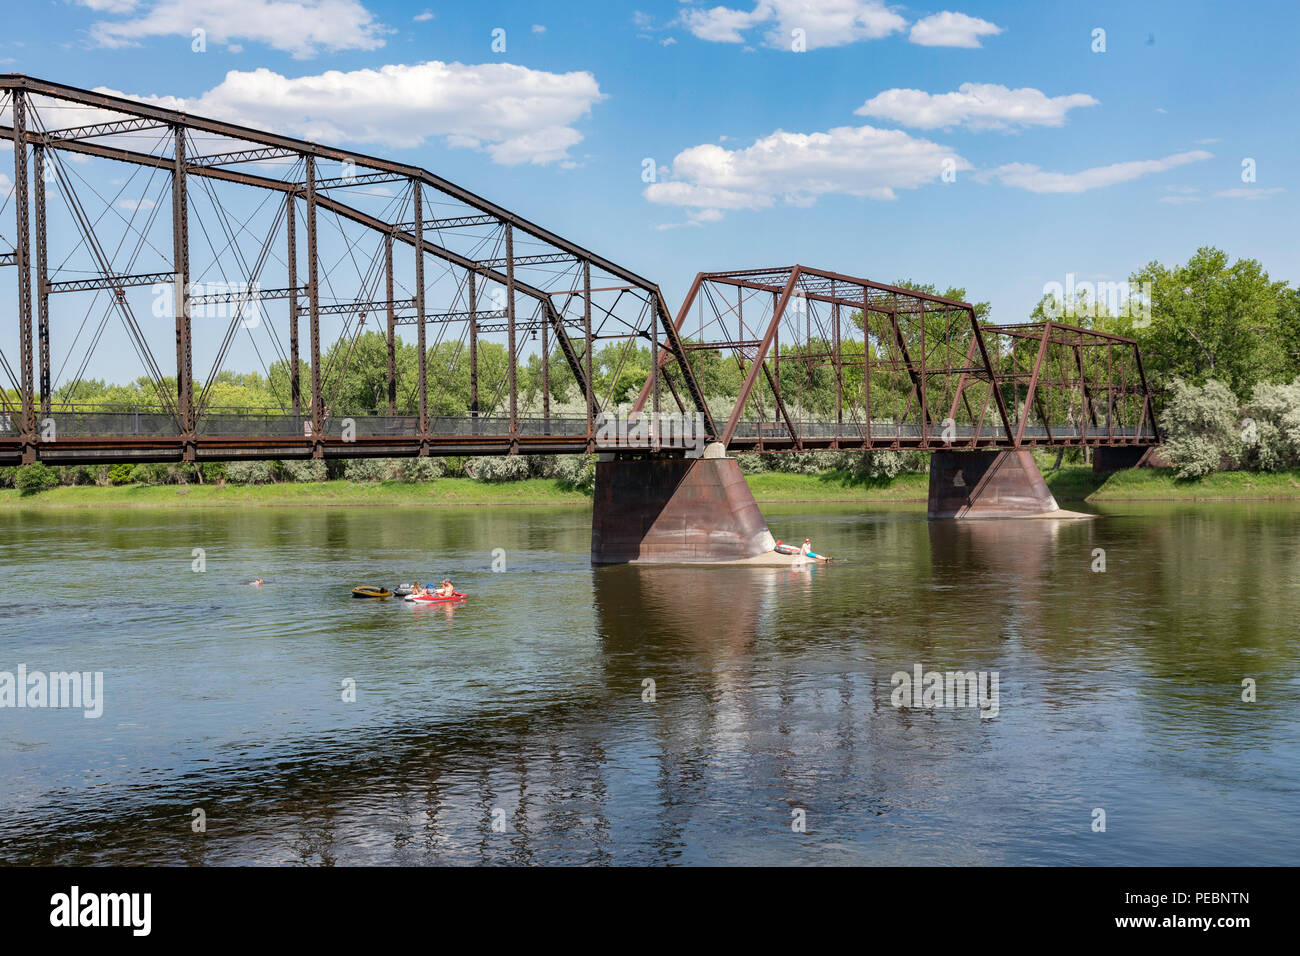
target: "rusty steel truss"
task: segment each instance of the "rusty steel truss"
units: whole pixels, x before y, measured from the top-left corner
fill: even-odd
[[[0,75],[0,139],[13,142],[13,187],[0,198],[0,290],[12,279],[17,334],[0,345],[0,462],[74,463],[589,452],[599,449],[599,414],[627,406],[628,362],[638,348],[657,358],[631,408],[697,416],[705,435],[739,451],[1156,443],[1159,438],[1135,342],[1065,325],[980,326],[970,305],[807,267],[700,274],[675,319],[656,283],[424,169],[124,98],[16,75]],[[145,407],[78,402],[77,393],[96,348],[114,335],[153,394]],[[279,409],[243,409],[213,403],[214,386],[235,348],[252,349],[275,389],[274,367],[286,369]],[[367,406],[339,405],[338,393],[368,322],[385,334],[387,368]],[[399,370],[397,329],[415,326],[415,369]],[[576,397],[566,411],[553,409],[551,379],[562,374]],[[517,372],[526,361],[539,361],[541,389],[524,395]],[[505,367],[481,368],[484,342],[500,345]],[[449,398],[450,380],[466,372],[468,391]],[[156,351],[161,325],[175,354]]]
[[[980,323],[970,303],[799,265],[788,267],[698,274],[674,322],[688,360],[684,369],[676,353],[660,351],[657,378],[672,383],[674,376],[713,379],[720,359],[742,381],[737,398],[708,396],[721,423],[717,437],[733,451],[782,451],[1155,445],[1161,441],[1137,343],[1132,339],[1054,322],[1002,326]],[[635,407],[643,407],[652,389],[648,382]]]

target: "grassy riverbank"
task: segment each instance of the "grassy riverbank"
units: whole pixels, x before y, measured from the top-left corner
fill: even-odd
[[[1171,469],[1130,469],[1099,476],[1088,466],[1067,466],[1051,473],[1043,467],[1044,478],[1059,502],[1265,500],[1300,500],[1300,468],[1276,472],[1218,472],[1197,480],[1181,481],[1174,478]],[[814,476],[769,473],[747,476],[757,501],[792,500],[817,501],[865,501],[925,502],[928,492],[928,473],[905,473],[887,483],[858,482],[836,473]]]
[[[12,489],[0,490],[0,508],[175,507],[342,506],[588,504],[591,495],[553,479],[534,479],[515,482],[485,483],[466,478],[444,478],[428,482],[354,482],[345,480],[247,485],[166,485],[76,486],[58,487],[27,497]]]
[[[253,485],[175,485],[63,486],[25,497],[13,489],[0,490],[0,508],[241,507],[310,505],[314,506],[513,505],[590,504],[590,493],[552,478],[490,483],[464,478],[443,478],[428,482],[353,482],[344,480]],[[921,473],[907,473],[889,482],[858,482],[836,473],[814,475],[767,473],[748,476],[751,489],[759,503],[784,502],[925,501],[928,477]]]
[[[1274,472],[1217,472],[1196,480],[1180,481],[1174,478],[1171,469],[1150,469],[1142,468],[1116,472],[1102,479],[1092,479],[1089,469],[1077,469],[1087,474],[1073,477],[1063,473],[1061,481],[1073,481],[1082,489],[1091,479],[1095,486],[1087,495],[1087,500],[1096,502],[1177,500],[1182,501],[1249,500],[1300,500],[1300,468]],[[1054,484],[1049,476],[1049,485]]]
[[[144,485],[59,487],[27,497],[12,489],[0,490],[0,508],[242,507],[307,505],[318,506],[444,506],[590,504],[590,493],[553,478],[491,483],[464,478],[444,478],[429,482],[354,482],[342,480],[310,483],[282,483],[259,485]],[[1087,466],[1074,466],[1044,475],[1059,502],[1267,500],[1300,500],[1300,469],[1273,473],[1221,472],[1196,481],[1177,481],[1164,469],[1134,469],[1097,477]],[[925,502],[929,476],[922,472],[907,472],[889,481],[857,480],[838,472],[804,475],[771,472],[747,476],[757,502]]]

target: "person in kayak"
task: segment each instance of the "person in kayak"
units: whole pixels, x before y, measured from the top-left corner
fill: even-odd
[[[806,537],[801,548],[801,553],[805,558],[809,557],[812,553],[811,543],[809,538]]]
[[[452,597],[455,593],[454,587],[449,579],[444,579],[441,585],[436,592],[439,597],[447,598]]]

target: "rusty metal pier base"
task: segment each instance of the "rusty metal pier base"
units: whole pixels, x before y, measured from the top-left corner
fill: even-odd
[[[597,462],[593,507],[591,558],[594,564],[668,564],[736,562],[772,551],[775,542],[735,459],[708,456],[697,459],[676,457],[614,458]]]
[[[980,518],[1045,516],[1061,511],[1029,450],[990,451],[961,451],[939,450],[931,455],[928,506],[929,518]]]

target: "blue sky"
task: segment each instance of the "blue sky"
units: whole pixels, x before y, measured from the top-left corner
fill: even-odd
[[[1150,260],[1183,261],[1201,244],[1260,259],[1275,279],[1300,280],[1294,106],[1300,72],[1294,52],[1300,9],[1295,3],[964,3],[914,7],[861,0],[727,0],[735,6],[675,2],[414,4],[357,0],[56,0],[7,8],[0,70],[144,96],[184,97],[195,112],[213,111],[424,166],[658,281],[674,306],[697,271],[803,262],[887,282],[905,278],[966,287],[971,300],[991,300],[994,321],[1023,321],[1047,283],[1067,277],[1120,280]],[[537,95],[528,108],[494,115],[493,104],[514,95]],[[439,99],[429,88],[446,79],[466,96]],[[191,51],[193,27],[206,29],[207,51]],[[1241,180],[1245,159],[1254,160],[1255,182]],[[656,183],[642,181],[646,159],[653,160]],[[802,30],[806,50],[791,50],[793,31]],[[1105,52],[1094,52],[1096,29],[1105,30]],[[492,49],[497,28],[505,31],[505,51]],[[956,181],[943,182],[944,160],[950,160]]]

